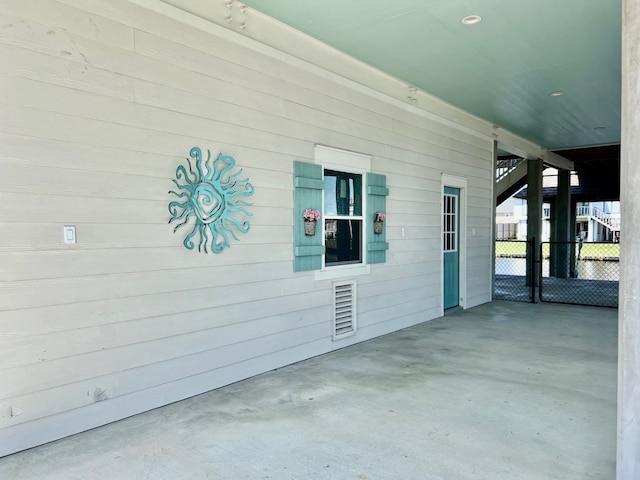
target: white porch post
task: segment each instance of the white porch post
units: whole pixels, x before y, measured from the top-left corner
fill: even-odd
[[[640,480],[640,186],[640,82],[640,2],[636,0],[623,0],[622,39],[622,104],[621,127],[621,224],[623,230],[621,236],[619,323],[618,400],[617,469],[617,480]]]

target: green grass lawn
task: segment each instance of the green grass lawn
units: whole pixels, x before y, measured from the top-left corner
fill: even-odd
[[[581,256],[596,257],[620,257],[620,243],[584,243],[581,253]]]
[[[620,253],[620,247],[619,243],[583,243],[583,247],[581,253],[581,257],[592,257],[596,258],[613,257],[619,257]],[[526,242],[522,241],[496,241],[496,256],[519,255],[524,256],[526,253]],[[543,243],[543,255],[546,257],[549,253],[549,243]],[[577,255],[578,249],[577,243],[575,246]]]

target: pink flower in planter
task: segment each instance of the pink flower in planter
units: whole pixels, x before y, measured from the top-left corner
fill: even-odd
[[[306,220],[313,221],[317,221],[319,220],[321,216],[319,211],[317,210],[310,209],[306,209],[303,214],[303,218]]]

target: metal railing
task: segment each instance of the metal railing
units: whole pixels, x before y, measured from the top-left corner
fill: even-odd
[[[591,216],[610,229],[615,231],[620,229],[620,218],[604,211],[594,206],[592,207]]]
[[[496,241],[494,289],[493,299],[526,302],[534,302],[537,296],[541,302],[561,303],[590,306],[617,307],[618,301],[620,267],[619,256],[619,244],[607,242],[542,242],[539,249],[534,252],[535,239],[528,241]]]
[[[577,206],[576,207],[576,216],[579,217],[587,217],[591,216],[591,208],[593,208],[589,205],[579,205]]]
[[[562,303],[594,306],[617,307],[618,303],[619,277],[619,244],[599,242],[590,243],[574,242],[543,242],[538,253],[540,261],[539,276],[539,297],[542,302]]]
[[[496,162],[496,181],[499,181],[503,178],[509,175],[518,165],[526,160],[522,158],[508,158],[504,159],[498,159]]]
[[[534,251],[533,246],[535,241],[510,241],[496,241],[494,286],[493,298],[497,300],[503,300],[525,302],[535,302],[535,284]]]

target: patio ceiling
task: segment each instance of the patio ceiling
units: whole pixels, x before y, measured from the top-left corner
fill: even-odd
[[[245,4],[418,88],[551,150],[570,149],[596,145],[618,144],[620,140],[621,51],[621,0],[609,0],[344,0],[303,1],[297,0],[245,0]],[[460,19],[470,15],[480,15],[482,22],[465,26]],[[551,92],[564,92],[554,97]]]

